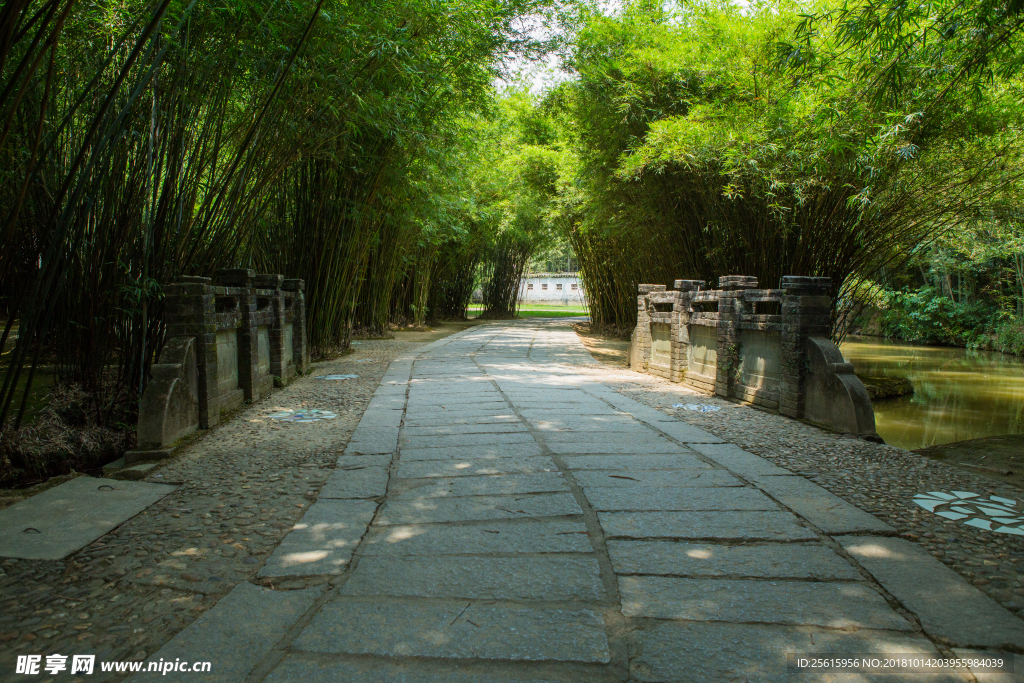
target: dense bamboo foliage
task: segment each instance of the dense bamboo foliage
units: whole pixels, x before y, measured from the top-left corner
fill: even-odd
[[[783,274],[830,276],[840,299],[846,299],[872,275],[903,262],[921,245],[973,219],[994,202],[1013,194],[1021,181],[1020,106],[1015,53],[1020,37],[1019,7],[997,3],[928,3],[912,6],[868,1],[808,8],[784,3],[755,3],[745,10],[719,3],[630,3],[619,16],[594,16],[582,30],[566,65],[577,77],[551,91],[545,106],[578,160],[572,177],[562,183],[563,216],[581,263],[595,321],[627,327],[635,320],[635,285],[642,281],[669,284],[676,278],[704,279],[713,284],[723,274],[755,275],[764,286],[777,286]]]
[[[475,277],[480,260],[480,250],[475,244],[453,241],[443,245],[439,251],[435,272],[427,306],[432,319],[448,320],[465,318],[468,305],[471,299],[475,282]]]
[[[213,4],[203,0],[84,4],[71,0],[11,0],[0,11],[0,230],[0,307],[4,320],[0,425],[16,428],[24,418],[38,366],[56,365],[58,385],[78,384],[91,403],[92,423],[129,425],[150,365],[162,345],[161,286],[182,275],[213,275],[218,268],[243,266],[307,280],[309,338],[317,350],[344,348],[354,325],[381,332],[392,318],[427,319],[433,274],[443,273],[447,314],[465,312],[467,276],[472,278],[482,244],[467,251],[440,246],[468,235],[462,185],[442,179],[466,117],[489,109],[492,83],[510,61],[537,54],[542,45],[528,35],[529,22],[546,17],[554,5],[546,0],[440,3],[413,0],[332,5],[323,0]]]
[[[512,236],[504,236],[495,243],[487,253],[482,274],[483,280],[482,294],[486,317],[503,318],[514,318],[518,310],[520,284],[533,249],[529,243],[517,240]]]
[[[298,142],[278,135],[291,102],[277,95],[319,14],[320,5],[303,6],[300,11],[267,11],[261,23],[248,20],[249,8],[218,8],[198,4],[104,7],[69,2],[12,2],[4,5],[1,32],[7,40],[0,50],[3,181],[0,193],[4,238],[0,256],[0,282],[8,323],[18,319],[18,334],[0,393],[0,424],[14,412],[22,419],[34,371],[42,353],[53,357],[64,380],[80,383],[104,406],[103,386],[138,387],[160,338],[158,282],[183,272],[205,272],[243,260],[251,229],[263,207],[269,183],[294,155]]]

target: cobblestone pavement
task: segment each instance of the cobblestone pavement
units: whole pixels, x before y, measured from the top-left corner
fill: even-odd
[[[97,654],[99,659],[144,659],[240,583],[254,579],[261,564],[303,514],[335,466],[336,461],[392,359],[423,344],[388,341],[359,341],[355,352],[336,361],[314,365],[314,375],[359,374],[359,379],[336,381],[303,379],[250,407],[196,442],[148,479],[154,482],[180,482],[180,488],[151,508],[61,562],[0,559],[0,680],[30,680],[13,674],[16,654]],[[280,422],[265,418],[276,407],[329,409],[339,416],[333,420],[309,424]],[[53,680],[71,680],[66,671]],[[45,673],[31,680],[46,680]]]
[[[227,476],[196,477],[185,460],[153,482],[188,476],[190,484],[116,532],[116,542],[132,540],[132,529],[171,550],[106,588],[105,605],[117,603],[117,593],[135,591],[139,612],[123,611],[124,651],[143,646],[150,661],[210,660],[211,675],[170,673],[164,680],[401,682],[710,681],[791,681],[786,653],[955,655],[1024,650],[1024,623],[901,533],[920,516],[910,501],[881,504],[887,472],[882,454],[866,459],[858,443],[745,408],[728,408],[697,418],[663,409],[682,396],[695,395],[648,377],[597,366],[562,320],[484,324],[405,353],[391,361],[344,450],[348,432],[339,421],[268,427],[244,422],[259,416],[259,405],[221,431],[234,436],[217,447],[218,434],[201,442],[204,459],[217,460]],[[1004,681],[1012,675],[918,674],[908,677],[801,675],[799,681]],[[852,492],[834,485],[845,480],[831,465],[860,457],[875,463],[874,478]],[[288,404],[321,396],[325,381],[298,382]],[[167,541],[154,529],[200,534],[207,519],[214,539]],[[2,587],[14,605],[13,571],[22,571],[18,584],[43,569],[18,562]],[[164,592],[184,602],[147,614],[146,605]],[[253,490],[275,492],[269,508],[252,501]],[[136,638],[150,616],[160,631]],[[218,552],[239,553],[227,563],[209,558]],[[87,548],[90,561],[104,563],[104,554]],[[73,604],[66,625],[77,621],[79,604]],[[902,473],[907,488],[924,481]],[[242,555],[256,561],[239,571]],[[216,601],[184,630],[175,631]],[[334,408],[319,397],[313,407]],[[188,501],[173,499],[196,488]]]

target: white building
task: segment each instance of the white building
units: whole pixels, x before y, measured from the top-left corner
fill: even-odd
[[[576,273],[532,273],[522,279],[520,287],[520,302],[574,306],[585,305],[586,301],[583,286]]]

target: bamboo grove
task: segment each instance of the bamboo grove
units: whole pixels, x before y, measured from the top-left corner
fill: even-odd
[[[755,275],[764,286],[777,287],[783,274],[832,277],[839,334],[873,277],[896,270],[933,241],[1019,203],[1022,172],[1021,6],[1014,2],[939,0],[908,4],[877,0],[808,3],[632,2],[612,16],[594,15],[584,24],[562,63],[571,77],[548,92],[539,106],[558,124],[562,146],[574,157],[555,201],[562,228],[580,260],[594,322],[625,330],[635,325],[635,292],[639,282],[671,284],[676,277],[714,282],[723,274]]]
[[[20,426],[39,365],[55,366],[59,383],[77,383],[91,396],[92,419],[101,422],[131,421],[131,411],[163,340],[160,287],[182,275],[212,275],[218,268],[244,266],[307,280],[310,342],[321,353],[346,346],[354,326],[381,333],[390,320],[464,315],[477,265],[487,247],[480,210],[461,197],[469,181],[464,173],[448,174],[454,137],[466,134],[465,121],[488,108],[493,82],[511,60],[527,59],[544,47],[527,33],[528,22],[551,13],[544,0],[355,2],[179,1],[6,0],[0,12],[0,226],[0,311],[5,322],[0,425]]]

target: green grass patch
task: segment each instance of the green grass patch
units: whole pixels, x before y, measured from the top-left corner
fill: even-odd
[[[549,312],[553,314],[570,316],[587,315],[589,314],[587,307],[575,306],[539,305],[521,305],[519,310],[520,316],[535,312]],[[471,314],[480,314],[483,310],[483,305],[470,305],[467,311]]]
[[[588,316],[589,312],[583,308],[557,307],[540,309],[523,307],[519,311],[519,318],[534,317],[543,317],[547,318],[562,317],[567,317]],[[483,311],[479,308],[475,309],[471,308],[468,313],[471,318],[478,316]]]
[[[586,309],[572,309],[565,308],[561,309],[531,310],[520,309],[518,317],[552,317],[585,316],[590,315]]]

